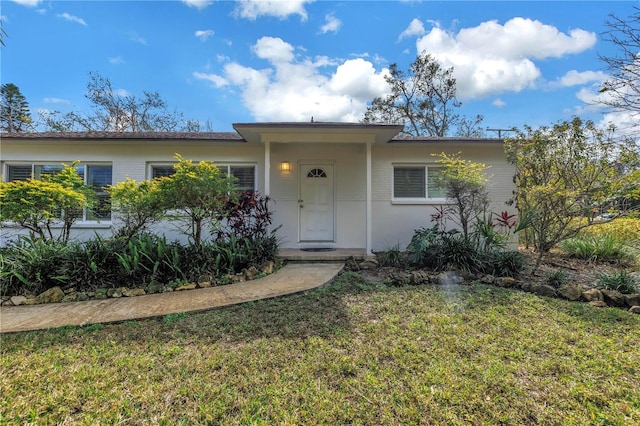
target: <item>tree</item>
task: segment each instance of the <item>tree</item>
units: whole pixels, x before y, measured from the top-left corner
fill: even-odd
[[[64,165],[63,169],[54,176],[45,176],[41,179],[30,179],[22,181],[0,182],[0,221],[10,221],[28,230],[32,239],[52,240],[56,239],[52,227],[54,223],[62,223],[62,229],[57,239],[65,243],[69,240],[71,227],[76,220],[82,217],[83,209],[92,207],[95,203],[95,195],[92,187],[85,185],[82,177],[78,174],[75,163],[71,165]]]
[[[195,245],[200,245],[202,239],[204,226],[210,226],[212,231],[216,230],[225,207],[238,196],[235,177],[223,175],[213,163],[204,161],[195,164],[190,160],[186,160],[179,155],[175,155],[178,162],[174,167],[176,173],[158,180],[158,189],[161,195],[165,209],[170,212],[169,218],[183,224],[183,232],[190,237]]]
[[[15,84],[11,83],[5,83],[0,88],[0,130],[10,133],[26,131],[32,122],[28,105],[26,99]]]
[[[378,97],[373,100],[365,113],[363,122],[405,123],[403,134],[415,136],[428,136],[445,137],[460,120],[460,116],[454,113],[454,108],[460,107],[461,103],[456,99],[456,81],[453,77],[453,68],[444,69],[438,61],[429,54],[423,53],[411,64],[408,72],[401,71],[396,63],[390,66],[389,73],[385,78],[391,89],[391,93],[384,97]],[[467,125],[473,125],[473,120],[464,122]],[[478,116],[479,120],[474,127],[478,127],[482,117]]]
[[[619,47],[617,56],[599,56],[606,65],[607,70],[611,72],[610,76],[603,84],[600,90],[606,96],[601,96],[601,102],[615,110],[629,112],[633,115],[640,115],[640,57],[638,53],[640,49],[640,8],[634,7],[634,12],[627,20],[611,15],[606,24],[608,30],[603,33],[603,39]]]
[[[638,155],[631,142],[615,142],[612,137],[599,129],[591,122],[576,118],[548,127],[533,129],[528,127],[516,136],[506,140],[507,159],[516,166],[517,189],[514,200],[522,218],[526,218],[534,247],[538,254],[536,268],[540,263],[542,256],[558,243],[574,236],[582,229],[598,223],[595,219],[600,213],[610,210],[616,212],[616,216],[624,215],[628,208],[627,202],[633,188],[637,188],[640,177],[637,167]]]
[[[159,180],[146,180],[139,183],[132,179],[127,178],[126,180],[107,188],[111,201],[112,212],[117,214],[116,218],[121,222],[121,226],[115,234],[123,237],[128,240],[162,218],[164,213],[164,204],[158,187]]]
[[[85,97],[92,103],[92,113],[71,112],[64,114],[56,112],[43,116],[44,124],[47,129],[53,131],[103,131],[128,132],[176,131],[185,129],[191,131],[200,129],[194,120],[184,120],[181,112],[171,111],[158,92],[143,91],[143,96],[140,98],[130,94],[120,94],[113,89],[111,81],[95,72],[90,72],[90,80],[87,86],[87,93]]]
[[[454,202],[453,207],[454,219],[462,229],[464,239],[469,240],[471,224],[480,220],[487,210],[489,203],[489,197],[486,188],[487,179],[485,172],[488,167],[484,164],[461,159],[458,154],[452,155],[442,153],[437,155],[439,164],[443,165],[442,174],[442,183],[448,198]]]

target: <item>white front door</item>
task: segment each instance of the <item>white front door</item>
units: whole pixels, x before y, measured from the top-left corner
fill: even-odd
[[[334,166],[330,164],[300,164],[300,196],[299,200],[300,236],[300,241],[310,241],[329,242],[334,241],[334,220],[335,216],[334,207]]]

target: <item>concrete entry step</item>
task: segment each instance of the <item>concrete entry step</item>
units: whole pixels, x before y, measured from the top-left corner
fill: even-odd
[[[365,249],[349,249],[340,248],[333,250],[320,250],[316,251],[312,250],[306,250],[291,248],[281,248],[278,253],[278,257],[284,261],[290,263],[295,263],[302,262],[306,263],[311,262],[325,262],[329,263],[336,262],[345,262],[352,258],[359,262],[367,258]]]

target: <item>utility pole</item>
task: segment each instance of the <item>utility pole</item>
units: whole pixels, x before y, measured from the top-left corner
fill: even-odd
[[[487,131],[497,132],[498,138],[502,138],[502,132],[512,132],[518,130],[514,127],[510,128],[494,128],[496,129],[490,128],[486,128],[486,132]]]

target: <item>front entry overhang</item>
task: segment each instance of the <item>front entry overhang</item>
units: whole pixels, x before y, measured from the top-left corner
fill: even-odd
[[[365,248],[367,256],[372,254],[372,158],[372,145],[386,143],[399,133],[404,125],[388,124],[335,123],[319,122],[302,122],[292,123],[234,123],[232,127],[249,143],[264,144],[264,186],[266,195],[271,195],[271,147],[272,143],[286,144],[290,143],[303,144],[361,144],[366,145],[365,167],[366,171],[366,212],[365,216],[366,225]]]

